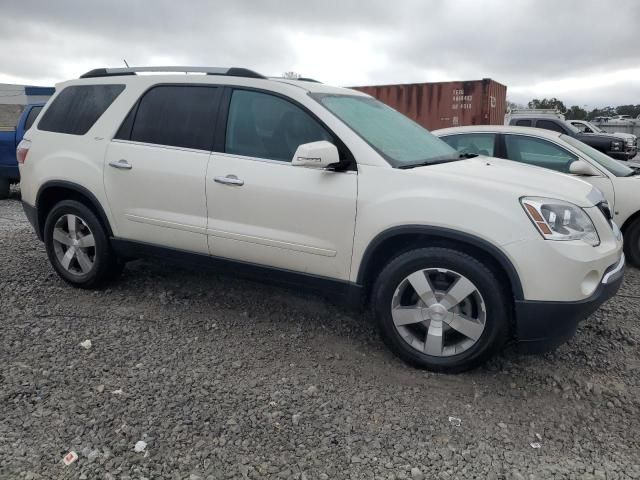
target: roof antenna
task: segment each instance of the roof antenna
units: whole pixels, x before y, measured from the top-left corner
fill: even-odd
[[[129,68],[130,68],[128,63],[127,63],[126,59],[123,59],[123,61],[128,69]]]

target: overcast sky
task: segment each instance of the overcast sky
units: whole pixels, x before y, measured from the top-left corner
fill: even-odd
[[[344,86],[492,78],[508,86],[508,99],[523,103],[534,97],[555,96],[570,104],[597,106],[640,103],[640,0],[401,0],[391,1],[309,0],[141,1],[101,0],[59,1],[0,0],[0,83],[25,83],[45,86],[74,77],[96,67],[123,66],[123,57],[132,65],[199,65],[248,67],[269,76],[292,70],[327,83]]]

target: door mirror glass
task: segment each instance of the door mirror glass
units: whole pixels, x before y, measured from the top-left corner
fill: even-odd
[[[570,164],[570,168],[569,169],[571,174],[577,175],[588,176],[596,176],[600,174],[596,169],[586,162],[582,160],[576,160]]]
[[[339,163],[339,155],[337,147],[326,140],[323,140],[300,145],[296,150],[292,160],[293,166],[299,166],[317,168],[326,168],[331,165]]]

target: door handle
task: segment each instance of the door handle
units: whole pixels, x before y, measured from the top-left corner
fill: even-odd
[[[244,181],[236,176],[231,174],[232,175],[214,177],[215,182],[227,185],[240,186],[244,185]]]
[[[117,161],[113,161],[109,162],[109,166],[119,169],[123,169],[128,170],[132,169],[132,165],[128,163],[126,159],[121,159]]]

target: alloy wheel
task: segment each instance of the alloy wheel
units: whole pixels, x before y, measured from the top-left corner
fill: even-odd
[[[407,276],[400,282],[393,295],[391,305],[391,312],[394,325],[401,338],[413,348],[424,354],[442,357],[460,354],[475,345],[484,331],[486,320],[486,305],[477,287],[466,277],[454,271],[440,268],[430,268],[417,271]]]
[[[68,272],[74,275],[85,275],[90,272],[94,265],[96,249],[94,236],[86,222],[81,218],[76,215],[70,214],[64,214],[57,220],[53,230],[53,245],[56,257],[62,267]]]

